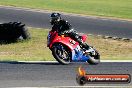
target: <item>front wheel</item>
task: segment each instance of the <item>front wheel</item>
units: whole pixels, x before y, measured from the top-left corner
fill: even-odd
[[[70,63],[71,61],[71,53],[67,46],[63,45],[64,44],[60,44],[56,43],[58,44],[54,44],[52,48],[52,54],[57,61],[61,64],[66,65]]]
[[[95,65],[99,63],[100,63],[100,56],[97,50],[95,50],[95,55],[89,54],[89,58],[87,62],[90,64]]]

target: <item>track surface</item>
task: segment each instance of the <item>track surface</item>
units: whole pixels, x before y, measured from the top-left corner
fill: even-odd
[[[0,87],[4,87],[2,88],[9,87],[41,87],[62,86],[79,86],[76,82],[76,75],[78,67],[81,66],[86,70],[88,74],[95,74],[93,73],[99,74],[103,74],[101,73],[108,74],[106,73],[111,74],[113,73],[117,74],[121,73],[122,74],[131,74],[132,76],[132,69],[131,71],[132,65],[132,63],[120,62],[103,62],[97,65],[90,65],[87,63],[73,63],[69,65],[60,65],[57,63],[27,63],[9,62],[0,62]],[[132,86],[132,83],[128,84],[90,84],[84,86]]]
[[[119,20],[105,19],[98,18],[94,17],[87,17],[75,16],[67,15],[63,15],[64,18],[67,19],[78,32],[89,33],[94,34],[98,34],[110,36],[116,37],[127,38],[132,38],[132,22],[128,21]],[[0,22],[18,21],[20,21],[24,23],[28,26],[44,28],[51,28],[51,26],[49,22],[50,13],[39,12],[29,11],[21,10],[17,10],[13,8],[10,8],[0,7]]]

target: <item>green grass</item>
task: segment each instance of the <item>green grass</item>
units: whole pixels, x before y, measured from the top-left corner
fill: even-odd
[[[29,31],[32,37],[30,40],[20,41],[20,39],[17,43],[5,44],[0,45],[0,61],[42,61],[51,60],[55,60],[52,55],[50,50],[48,48],[46,44],[47,42],[47,36],[48,30],[40,29],[30,28]],[[132,60],[132,42],[116,41],[118,40],[103,39],[99,37],[95,36],[89,36],[87,42],[89,44],[94,46],[99,51],[101,55],[101,59],[108,60]]]
[[[18,0],[0,0],[0,5],[2,5],[17,6],[22,7],[35,8],[47,10],[60,11],[72,13],[84,14],[89,15],[103,16],[114,17],[123,18],[127,18],[131,19],[132,17],[132,0],[20,0],[22,1]]]
[[[113,60],[132,60],[132,42],[123,41],[108,39],[104,39],[100,37],[94,36],[90,36],[87,38],[89,38],[87,42],[91,45],[92,45],[99,51],[101,55],[101,59],[103,59],[108,60],[106,59]]]
[[[29,40],[21,41],[21,40],[16,43],[6,44],[0,45],[0,60],[11,61],[41,61],[50,60],[54,60],[49,49],[46,46],[46,39],[48,38],[46,38],[48,31],[44,30],[40,29],[42,30],[37,29],[39,30],[32,29],[31,31],[31,29],[29,30],[32,37],[33,38]]]

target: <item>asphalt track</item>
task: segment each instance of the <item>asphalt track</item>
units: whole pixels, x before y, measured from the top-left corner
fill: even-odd
[[[128,62],[103,62],[97,65],[90,65],[87,63],[73,63],[69,65],[61,65],[56,62],[47,62],[49,63],[43,62],[38,63],[22,62],[0,62],[0,87],[4,88],[7,87],[44,87],[69,86],[79,86],[76,82],[76,76],[78,67],[81,66],[85,69],[88,74],[131,74],[132,76],[132,69],[131,71],[132,65],[132,63]],[[83,86],[122,86],[120,87],[127,86],[132,86],[132,83],[126,84],[109,84],[103,83],[105,84],[87,84]]]
[[[132,22],[130,21],[118,20],[103,18],[89,17],[91,16],[86,17],[78,16],[68,15],[64,15],[63,13],[63,18],[68,20],[77,31],[80,32],[94,34],[100,35],[104,35],[116,37],[127,38],[132,38]],[[51,26],[49,22],[49,19],[51,12],[42,12],[32,11],[20,9],[18,9],[10,7],[6,8],[4,7],[0,7],[0,22],[18,21],[20,21],[24,23],[28,26],[44,28],[51,28]]]

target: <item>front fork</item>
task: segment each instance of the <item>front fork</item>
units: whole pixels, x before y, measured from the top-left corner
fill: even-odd
[[[85,51],[88,56],[89,54],[93,56],[97,55],[96,54],[96,52],[94,48],[90,46],[89,45],[89,49]]]

